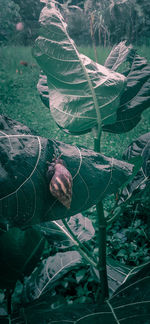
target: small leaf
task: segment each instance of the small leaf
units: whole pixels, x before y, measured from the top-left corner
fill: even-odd
[[[130,46],[126,46],[125,44],[126,42],[124,41],[122,42],[121,42],[115,46],[113,48],[107,58],[105,62],[105,66],[108,68],[114,70],[112,71],[116,71],[119,67],[123,65],[124,62],[125,64],[127,60],[132,51],[133,50],[131,44]]]

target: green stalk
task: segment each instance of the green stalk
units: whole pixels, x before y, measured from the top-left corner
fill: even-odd
[[[99,247],[99,261],[98,266],[101,284],[101,291],[100,300],[101,304],[105,299],[108,298],[109,293],[108,292],[108,282],[107,277],[106,258],[106,221],[104,215],[103,205],[101,201],[96,205],[97,214],[98,226],[98,237],[97,239]]]
[[[99,273],[101,281],[102,296],[101,301],[103,302],[108,296],[108,284],[106,268],[106,226],[105,224],[105,228],[101,228],[104,226],[104,222],[105,218],[104,219],[103,204],[100,209],[99,206],[103,203],[99,202],[97,206],[97,215],[99,227],[98,243],[99,247]],[[95,152],[100,152],[100,142],[102,129],[101,124],[101,116],[98,103],[95,92],[93,87],[92,82],[82,61],[80,59],[80,63],[87,79],[89,86],[91,90],[91,94],[93,98],[93,103],[95,107],[97,118],[97,126],[96,137],[94,141],[94,148]],[[72,45],[78,56],[78,52],[72,41]],[[103,255],[103,257],[100,256]]]
[[[95,59],[98,64],[98,59],[97,55],[96,44],[95,39],[93,26],[94,22],[94,13],[92,13],[90,19],[90,30],[93,46],[95,55]]]
[[[65,219],[63,220],[62,221],[70,235],[71,235],[71,237],[74,241],[75,243],[76,241],[76,244],[81,251],[82,249],[84,253],[91,259],[95,262],[95,267],[96,265],[96,261],[93,255],[93,253],[91,253],[91,252],[85,245],[80,242],[69,226],[66,220]]]
[[[108,280],[107,276],[106,259],[106,221],[104,215],[104,213],[103,204],[101,200],[96,206],[97,213],[97,217],[98,231],[97,238],[99,253],[99,260],[98,267],[100,279],[101,289],[99,298],[99,302],[102,303],[103,303],[106,298],[108,298],[109,294],[108,289]],[[94,143],[94,149],[96,152],[100,152],[100,147],[101,131],[99,130],[97,134],[97,138],[95,138]]]
[[[6,293],[7,307],[8,316],[9,315],[11,315],[12,307],[11,308],[12,304],[11,301],[12,303],[12,296],[13,290],[9,288],[7,288]]]
[[[62,229],[66,235],[71,239],[79,251],[79,252],[86,261],[94,267],[97,268],[97,264],[93,258],[93,257],[83,244],[79,241],[70,228],[65,220],[63,220],[64,226],[65,224],[66,229],[61,227],[61,231]],[[53,221],[54,223],[56,222],[54,221]],[[57,225],[58,227],[58,222]]]

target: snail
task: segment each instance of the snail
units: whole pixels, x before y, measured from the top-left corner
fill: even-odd
[[[64,206],[68,209],[70,208],[72,197],[72,188],[73,182],[71,173],[67,169],[64,161],[58,157],[59,158],[54,158],[52,162],[47,162],[48,164],[47,176],[49,181],[49,189],[51,194]]]

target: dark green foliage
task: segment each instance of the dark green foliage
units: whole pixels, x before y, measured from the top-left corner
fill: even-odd
[[[108,254],[113,255],[114,258],[126,264],[136,266],[140,264],[149,260],[150,245],[149,244],[149,230],[150,220],[148,211],[150,206],[149,195],[150,190],[149,181],[150,172],[149,167],[149,156],[150,150],[149,145],[150,133],[146,133],[138,138],[137,140],[133,141],[124,153],[123,158],[131,162],[131,160],[134,161],[140,157],[142,158],[142,165],[140,169],[132,180],[120,193],[117,198],[116,206],[113,212],[114,216],[113,221],[119,215],[118,210],[118,206],[122,206],[122,211],[120,207],[120,213],[122,213],[122,218],[119,219],[108,228],[107,244],[108,246]]]
[[[36,0],[32,1],[33,0],[28,1],[28,0],[25,1],[21,0],[13,0],[13,1],[19,8],[19,12],[21,17],[21,21],[23,22],[24,27],[19,38],[19,43],[20,43],[26,46],[27,44],[31,44],[35,38],[36,38],[38,33],[39,25],[38,21],[40,12],[42,8],[42,4],[40,1]]]
[[[118,260],[123,264],[130,266],[138,266],[138,265],[149,261],[150,246],[149,241],[149,230],[147,224],[146,213],[144,213],[143,210],[141,215],[137,209],[136,211],[138,215],[134,212],[134,208],[136,208],[135,204],[132,204],[127,206],[127,207],[123,214],[121,219],[116,221],[112,226],[108,227],[107,244],[107,254],[113,257],[114,260]]]
[[[66,1],[61,0],[56,2],[63,5],[63,10],[65,17],[65,19],[68,23],[68,28],[70,36],[74,39],[77,44],[92,44],[91,33],[91,14],[93,17],[93,29],[96,43],[103,46],[111,46],[125,39],[133,43],[140,44],[144,43],[149,44],[149,19],[150,7],[149,0],[123,1],[116,1],[113,3],[109,1],[96,1],[92,0],[80,1]],[[38,21],[40,11],[44,1],[32,0],[30,1],[15,0],[11,1],[1,1],[2,22],[1,24],[2,28],[0,37],[2,42],[8,42],[12,41],[18,44],[18,43],[26,45],[32,43],[38,33],[39,28]],[[21,21],[24,25],[23,31],[16,32],[13,28],[13,26],[17,16],[17,22]]]
[[[21,19],[19,11],[19,6],[14,3],[14,1],[8,0],[2,1],[4,0],[0,0],[0,9],[1,7],[0,14],[0,22],[1,26],[0,35],[0,44],[5,44],[9,42],[12,42],[14,38],[14,34],[16,34],[16,26],[17,22]]]
[[[50,307],[49,303],[49,299],[46,294],[43,303],[37,301],[37,303],[30,303],[30,305],[23,308],[23,317],[29,324],[32,323],[33,324],[38,322],[42,324],[45,320],[47,324],[48,323],[55,323],[56,321],[62,324],[66,321],[70,322],[88,324],[92,320],[94,324],[99,324],[101,321],[107,324],[114,323],[118,323],[122,320],[125,324],[130,323],[136,323],[140,324],[141,322],[148,323],[150,318],[149,308],[150,280],[150,266],[148,263],[144,268],[125,280],[125,281],[109,300],[102,305],[90,304],[83,304],[67,306],[64,305],[56,310]],[[22,316],[17,318],[21,320]],[[15,317],[14,320],[15,323]]]
[[[23,231],[18,228],[13,228],[5,232],[1,232],[0,239],[0,289],[9,288],[14,288],[15,284],[16,284],[17,280],[23,280],[25,276],[30,274],[34,269],[37,263],[40,259],[41,255],[43,251],[45,241],[43,237],[38,230],[31,228]]]
[[[105,46],[115,44],[125,39],[130,43],[140,44],[144,41],[147,43],[149,43],[148,35],[150,30],[148,19],[150,10],[150,4],[148,0],[137,0],[133,1],[127,0],[122,1],[118,0],[114,2],[110,2],[109,0],[101,1],[90,0],[86,0],[84,5],[85,11],[89,18],[93,15],[93,26],[95,38],[98,43]]]

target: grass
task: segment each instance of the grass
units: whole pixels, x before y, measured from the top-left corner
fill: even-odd
[[[0,77],[0,113],[4,114],[25,124],[39,133],[39,135],[50,138],[54,138],[71,144],[84,146],[93,149],[93,137],[92,133],[79,136],[72,136],[65,133],[59,129],[51,117],[49,110],[42,104],[38,93],[36,87],[38,81],[38,77],[40,69],[36,62],[32,56],[32,52],[30,47],[23,47],[19,46],[15,47],[11,46],[12,47],[2,47],[0,55],[1,66]],[[150,118],[150,108],[143,113],[141,122],[132,130],[125,135],[123,134],[119,134],[103,133],[102,138],[102,152],[106,155],[121,158],[124,149],[129,145],[131,141],[149,130]],[[98,48],[97,50],[99,63],[103,64],[111,49],[109,48]],[[80,52],[94,59],[94,50],[90,47],[80,47]],[[149,49],[144,46],[138,49],[138,51],[141,55],[146,57],[150,62]],[[26,61],[29,65],[26,67],[21,65],[19,61]]]

